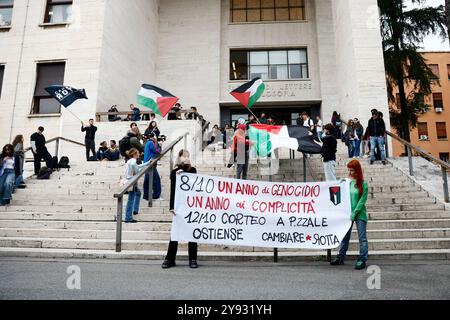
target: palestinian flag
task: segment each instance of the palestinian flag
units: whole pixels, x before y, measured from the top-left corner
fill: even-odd
[[[154,113],[165,117],[167,114],[173,107],[179,99],[170,93],[155,86],[146,84],[143,84],[138,94],[137,99],[137,103],[152,110]]]
[[[263,82],[260,78],[256,78],[251,81],[244,84],[233,91],[230,94],[238,100],[243,105],[249,109],[257,102],[264,92],[265,88],[265,84]]]
[[[315,142],[314,136],[310,135],[309,128],[301,126],[274,126],[262,124],[251,124],[249,128],[249,138],[253,143],[254,150],[256,155],[264,158],[269,156],[272,151],[280,147],[284,147],[309,154],[321,154],[321,145]]]

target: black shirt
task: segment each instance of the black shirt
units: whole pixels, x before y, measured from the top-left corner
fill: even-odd
[[[336,159],[337,146],[337,142],[336,138],[332,135],[323,135],[322,138],[323,145],[322,146],[322,152],[321,152],[323,159],[324,162],[335,161]]]
[[[47,150],[46,145],[46,141],[45,136],[36,132],[31,135],[31,141],[34,141],[35,143],[37,153],[38,152],[44,151]]]
[[[171,186],[170,199],[170,203],[169,210],[173,210],[174,209],[174,205],[176,186],[176,180],[177,172],[182,169],[177,167],[173,170],[172,170],[170,174]],[[194,174],[198,172],[197,171],[195,167],[191,167],[188,171],[185,171],[183,172],[192,173]]]
[[[97,130],[97,127],[93,125],[90,125],[92,126],[86,127],[82,126],[81,129],[82,132],[86,132],[86,134],[85,139],[90,140],[95,140],[95,134]]]

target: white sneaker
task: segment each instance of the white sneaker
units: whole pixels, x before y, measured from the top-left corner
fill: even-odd
[[[153,199],[153,200],[158,201],[163,201],[165,200],[161,197],[157,199]]]

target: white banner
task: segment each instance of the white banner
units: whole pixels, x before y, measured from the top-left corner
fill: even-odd
[[[313,183],[287,183],[241,180],[184,173],[177,174],[175,201],[171,237],[174,241],[188,241],[208,244],[284,248],[321,249],[337,248],[351,226],[351,209],[349,187],[349,180],[342,181]]]

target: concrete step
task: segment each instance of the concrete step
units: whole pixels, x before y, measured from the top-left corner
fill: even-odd
[[[0,220],[0,228],[19,229],[29,228],[30,229],[53,229],[76,230],[115,230],[116,226],[116,221],[64,221],[42,220],[35,220],[31,218],[28,220]],[[447,219],[422,219],[400,220],[369,220],[367,227],[368,230],[416,229],[441,229],[450,228],[450,217]],[[134,224],[123,224],[123,230],[132,231],[141,231],[145,232],[158,231],[171,231],[171,221],[167,222],[150,222],[140,221],[140,223]]]
[[[116,236],[115,230],[93,230],[85,229],[81,230],[73,229],[56,229],[8,228],[0,228],[0,237],[9,238],[13,238],[17,237],[24,238],[47,238],[58,239],[62,238],[79,239],[108,239],[113,240]],[[426,229],[404,229],[382,230],[368,230],[367,235],[369,240],[380,239],[418,239],[433,238],[450,238],[450,228],[428,228]],[[136,231],[124,230],[122,236],[122,240],[134,240],[138,241],[155,240],[170,240],[170,231]],[[353,237],[357,238],[357,231],[353,229]]]
[[[0,248],[0,257],[23,257],[53,259],[112,259],[135,260],[163,260],[167,250],[155,251],[123,251],[118,253],[112,250],[85,250],[34,248]],[[370,251],[369,261],[385,260],[390,260],[394,261],[399,260],[450,260],[450,249],[425,249],[417,250],[392,250]],[[227,261],[240,262],[257,261],[269,263],[273,263],[273,252],[228,252],[200,251],[198,254],[199,265],[204,261]],[[279,252],[278,258],[280,262],[315,261],[322,261],[326,264],[326,251],[312,251]],[[177,261],[187,261],[187,251],[179,250],[177,254]],[[348,263],[358,257],[360,251],[348,251]],[[333,250],[332,254],[336,256],[337,252]]]
[[[4,237],[0,237],[0,247],[39,248],[81,249],[102,250],[115,250],[115,240],[97,239],[68,239],[62,238],[58,239],[50,238],[42,238]],[[428,238],[424,239],[372,239],[369,243],[369,250],[405,250],[428,249],[450,249],[450,238]],[[158,240],[127,240],[122,242],[122,250],[153,250],[162,251],[167,248],[168,241]],[[199,244],[199,251],[222,251],[245,252],[272,252],[272,248],[249,247],[239,246],[210,245]],[[350,240],[349,250],[359,250],[359,245],[358,240]],[[179,250],[187,250],[187,244],[180,244]],[[280,252],[287,251],[296,251],[292,249],[279,249]]]

